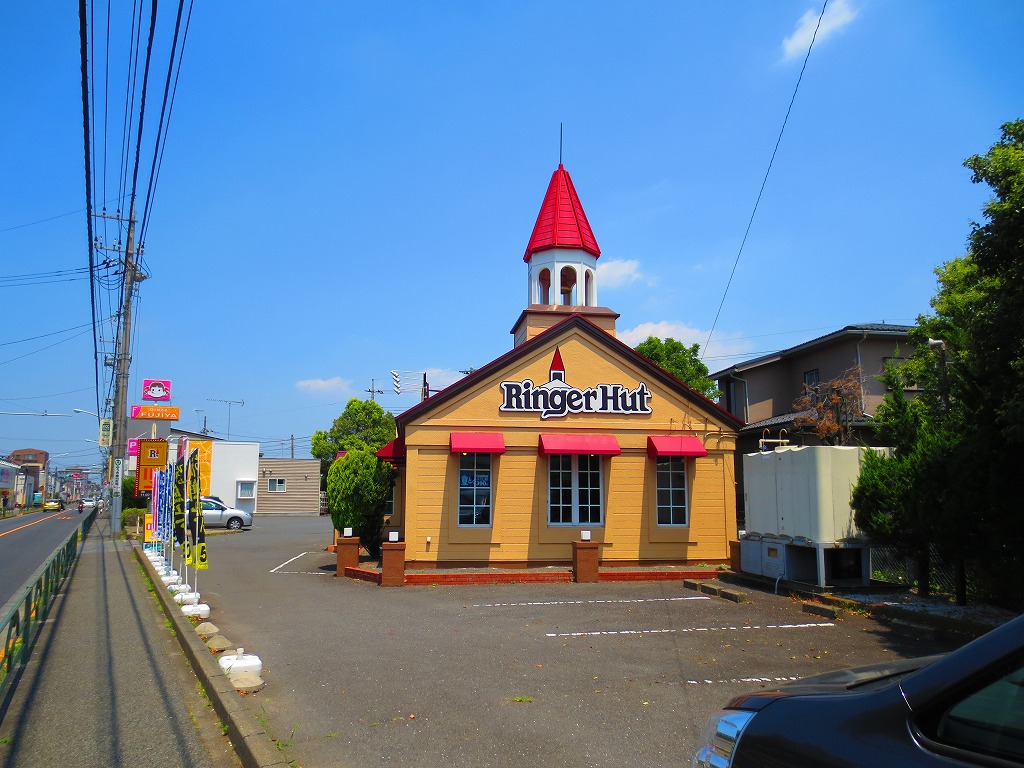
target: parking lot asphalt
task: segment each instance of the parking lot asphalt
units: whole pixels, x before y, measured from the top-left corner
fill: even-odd
[[[287,758],[306,768],[373,765],[414,766],[611,766],[626,761],[654,768],[688,763],[692,746],[708,714],[739,694],[833,669],[949,650],[963,641],[917,637],[861,615],[833,621],[807,614],[789,597],[754,592],[750,603],[739,604],[695,593],[674,582],[383,588],[334,576],[336,556],[324,550],[332,537],[329,518],[259,517],[252,531],[208,538],[210,569],[200,574],[198,588],[223,636],[263,659],[266,688],[244,698],[244,708],[271,736]]]

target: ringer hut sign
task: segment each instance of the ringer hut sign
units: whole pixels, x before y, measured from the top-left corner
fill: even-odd
[[[651,394],[643,381],[632,391],[620,384],[599,384],[592,388],[582,389],[571,386],[565,382],[565,373],[560,354],[557,348],[551,363],[549,382],[539,385],[528,379],[519,382],[509,381],[501,382],[503,397],[499,410],[505,412],[539,412],[542,419],[563,417],[571,413],[620,414],[651,414],[652,410],[650,406]]]

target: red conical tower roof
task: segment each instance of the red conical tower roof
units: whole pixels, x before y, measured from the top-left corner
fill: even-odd
[[[538,216],[523,259],[528,263],[534,253],[553,248],[579,248],[599,258],[600,250],[568,173],[561,164],[553,174]]]

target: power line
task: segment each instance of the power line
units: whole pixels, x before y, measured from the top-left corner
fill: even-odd
[[[69,332],[91,327],[91,323],[88,323],[61,330],[19,340],[0,342],[0,347],[5,346],[33,341]]]
[[[709,332],[708,338],[701,355],[702,362],[709,345],[738,265],[739,260],[750,232],[761,199],[763,194],[789,118],[819,29],[829,0],[825,0],[819,17],[802,66],[774,148],[745,231],[719,306]]]

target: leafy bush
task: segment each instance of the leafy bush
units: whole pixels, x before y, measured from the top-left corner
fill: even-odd
[[[379,558],[383,529],[383,522],[387,499],[391,489],[393,469],[390,465],[377,459],[372,449],[358,449],[350,451],[343,457],[333,462],[327,476],[327,499],[333,523],[337,531],[342,532],[345,527],[351,527],[371,556]]]
[[[134,527],[137,526],[142,527],[144,524],[144,517],[148,510],[144,508],[127,508],[122,510],[121,519],[122,517],[122,528]]]

